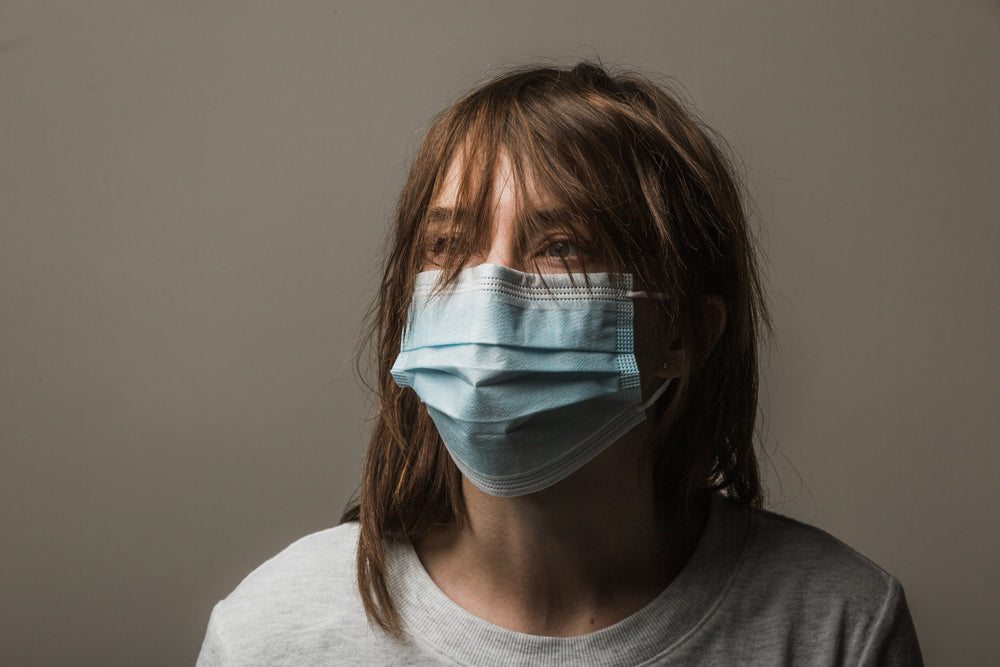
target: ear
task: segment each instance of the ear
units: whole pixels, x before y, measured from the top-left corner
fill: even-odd
[[[727,318],[727,312],[725,304],[721,297],[711,295],[704,298],[700,306],[701,311],[699,315],[705,323],[708,337],[710,336],[705,353],[707,357],[725,329]],[[680,376],[684,372],[686,351],[682,344],[679,336],[675,336],[666,349],[656,353],[656,365],[653,371],[653,375],[666,380]]]
[[[727,321],[727,310],[724,302],[721,297],[711,295],[706,297],[702,305],[702,315],[707,326],[707,330],[711,338],[706,348],[706,357],[715,346],[725,329]]]

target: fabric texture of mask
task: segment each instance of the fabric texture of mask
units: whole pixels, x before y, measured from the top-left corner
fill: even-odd
[[[637,363],[634,355],[633,308],[632,276],[627,274],[527,274],[500,265],[484,264],[461,271],[454,282],[438,291],[439,270],[418,273],[407,327],[391,375],[400,387],[412,387],[425,405],[456,465],[476,487],[494,496],[517,496],[541,490],[567,477],[645,419]],[[655,400],[670,383],[665,383],[649,402]]]

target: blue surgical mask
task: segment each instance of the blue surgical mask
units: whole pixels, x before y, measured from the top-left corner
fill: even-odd
[[[527,494],[549,487],[573,473],[646,418],[645,411],[671,383],[665,382],[646,404],[642,402],[639,372],[634,352],[633,299],[646,294],[632,291],[632,275],[607,273],[531,275],[498,265],[484,264],[461,271],[454,282],[439,290],[440,271],[423,272],[417,275],[408,324],[391,374],[400,387],[412,387],[424,403],[456,465],[470,482],[488,494],[507,497]]]

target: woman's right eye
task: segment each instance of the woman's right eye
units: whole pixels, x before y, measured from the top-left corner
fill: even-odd
[[[440,264],[450,254],[455,254],[461,252],[461,240],[455,236],[449,235],[438,235],[432,237],[427,245],[427,254],[434,262]]]
[[[451,241],[450,237],[444,236],[439,236],[432,239],[429,245],[429,250],[433,255],[445,254],[451,245]]]

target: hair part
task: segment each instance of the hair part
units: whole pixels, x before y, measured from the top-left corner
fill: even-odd
[[[426,268],[435,225],[447,224],[452,235],[437,256],[444,286],[490,241],[493,219],[494,173],[501,160],[508,161],[517,197],[518,246],[530,260],[529,239],[553,223],[530,204],[542,192],[546,207],[558,211],[563,230],[591,250],[591,261],[613,270],[632,273],[637,286],[667,295],[662,316],[664,334],[677,337],[686,350],[683,380],[672,400],[674,419],[657,419],[653,455],[655,485],[660,503],[680,508],[716,490],[748,506],[762,503],[762,493],[753,441],[758,389],[757,343],[769,320],[740,188],[720,139],[662,86],[634,73],[611,74],[598,65],[585,62],[570,68],[544,67],[517,69],[490,81],[467,94],[435,120],[417,154],[397,206],[380,288],[370,310],[367,339],[375,363],[378,409],[364,465],[359,498],[345,510],[342,521],[360,521],[357,572],[360,594],[371,624],[399,638],[405,633],[387,583],[386,540],[416,538],[437,525],[466,521],[461,476],[415,392],[397,386],[388,373],[399,352],[416,274]],[[456,160],[460,166],[450,221],[432,220],[435,203]],[[701,307],[709,296],[723,300],[727,322],[718,340]]]

